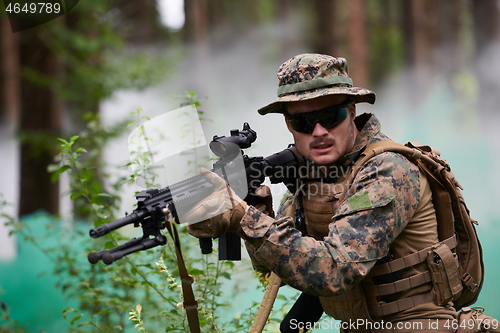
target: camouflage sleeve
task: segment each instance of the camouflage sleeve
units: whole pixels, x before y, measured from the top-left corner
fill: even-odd
[[[287,191],[283,197],[281,201],[280,205],[276,213],[276,219],[280,219],[285,217],[287,209],[291,206],[294,198],[293,194]],[[259,260],[255,257],[253,249],[247,242],[246,244],[248,253],[253,264],[254,269],[259,272],[264,273],[268,273],[271,271],[259,263]],[[252,211],[258,211],[251,206]],[[266,214],[261,214],[264,215]]]
[[[347,198],[340,206],[329,227],[329,234],[321,242],[309,237],[305,237],[295,228],[291,217],[282,217],[275,220],[250,207],[243,218],[239,232],[244,239],[255,265],[260,268],[274,271],[284,282],[295,288],[313,295],[324,296],[331,296],[340,294],[361,280],[370,270],[379,259],[387,255],[390,245],[404,228],[412,216],[419,201],[419,175],[418,168],[401,155],[392,153],[384,153],[374,158],[362,167],[349,190]]]
[[[283,197],[281,201],[280,205],[276,213],[276,218],[280,218],[286,215],[287,210],[289,209],[292,204],[294,199],[294,195],[291,193],[287,191]]]

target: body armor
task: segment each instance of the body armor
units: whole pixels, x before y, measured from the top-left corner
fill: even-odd
[[[440,267],[434,272],[429,268],[428,259],[434,248],[443,247],[442,255],[449,253],[456,245],[456,237],[451,237],[440,243],[438,237],[438,225],[431,187],[425,174],[420,170],[420,200],[413,216],[404,229],[391,245],[388,256],[380,259],[367,276],[354,286],[338,296],[328,297],[319,297],[325,312],[336,319],[345,321],[361,319],[376,320],[406,320],[414,318],[417,312],[419,318],[426,315],[434,316],[441,313],[443,318],[450,318],[455,311],[450,303],[444,304],[436,298],[437,293],[432,282],[433,273],[441,274],[443,280],[449,281],[449,287],[457,289],[461,284],[460,280],[450,279]],[[308,194],[302,196],[303,209],[306,217],[306,234],[321,241],[329,232],[329,225],[346,195],[349,185],[349,179],[341,175],[333,182],[325,182],[324,178],[314,176],[312,171],[313,176],[301,179],[303,192]],[[453,266],[454,259],[450,258],[445,264]]]

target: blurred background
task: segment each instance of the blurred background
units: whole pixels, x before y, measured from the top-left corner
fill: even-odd
[[[85,159],[99,171],[92,182],[97,192],[120,196],[112,203],[117,217],[132,209],[137,186],[118,181],[131,173],[125,166],[128,162],[127,137],[133,128],[126,125],[142,116],[151,118],[177,108],[182,104],[196,101],[207,143],[215,135],[229,135],[229,130],[248,122],[258,132],[258,139],[247,152],[251,156],[267,156],[285,148],[292,140],[280,115],[259,116],[255,110],[276,98],[277,85],[276,72],[281,63],[299,53],[318,52],[347,58],[354,85],[374,90],[378,95],[375,106],[358,104],[358,113],[373,112],[381,120],[383,131],[398,142],[417,141],[437,147],[449,162],[465,190],[463,194],[474,218],[479,221],[478,232],[483,245],[486,268],[485,285],[477,305],[484,306],[490,316],[500,317],[496,300],[500,295],[500,286],[494,282],[494,276],[500,274],[495,245],[500,235],[500,223],[496,208],[500,199],[498,175],[500,144],[497,128],[500,123],[500,1],[496,0],[307,0],[114,0],[110,1],[80,1],[73,10],[55,20],[34,28],[14,33],[2,7],[0,39],[0,199],[5,222],[21,219],[36,230],[53,217],[61,217],[66,221],[76,218],[87,222],[66,222],[67,227],[87,229],[94,222],[81,206],[86,204],[68,194],[76,191],[71,179],[64,174],[58,180],[48,172],[56,170],[59,141],[77,135],[87,151]],[[0,302],[17,321],[28,324],[27,332],[59,332],[60,322],[62,309],[73,305],[71,297],[60,293],[57,274],[47,272],[50,265],[40,249],[19,235],[9,236],[14,227],[0,222]],[[237,298],[246,304],[262,295],[242,292]],[[272,189],[277,206],[285,189],[274,184]],[[41,308],[46,308],[47,314],[39,315]]]

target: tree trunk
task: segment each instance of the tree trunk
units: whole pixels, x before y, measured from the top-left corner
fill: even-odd
[[[20,90],[19,67],[19,55],[18,34],[13,33],[7,15],[0,18],[0,74],[0,122],[4,121],[13,128],[17,127],[18,123],[20,104]]]
[[[186,29],[186,42],[194,42],[195,52],[194,61],[195,67],[193,72],[197,74],[195,78],[189,78],[190,90],[191,90],[202,96],[205,96],[210,82],[209,72],[210,62],[209,24],[209,20],[207,0],[184,0],[186,21],[185,27]],[[193,73],[192,68],[188,72]]]
[[[473,7],[474,35],[476,44],[477,54],[479,55],[487,49],[493,42],[498,40],[500,33],[500,16],[499,12],[498,1],[494,0],[473,0]]]
[[[58,183],[52,183],[47,168],[48,164],[53,163],[54,153],[52,148],[55,137],[60,131],[61,125],[61,115],[62,109],[52,89],[39,83],[35,83],[24,75],[21,81],[21,114],[20,131],[23,137],[21,144],[20,165],[20,191],[19,212],[20,216],[42,209],[52,214],[59,214],[59,188]],[[58,77],[58,62],[55,54],[46,47],[40,36],[42,27],[37,27],[19,32],[20,42],[20,62],[23,69],[30,69],[51,77]]]
[[[414,53],[414,66],[417,71],[416,76],[418,89],[420,90],[428,84],[427,80],[432,66],[432,53],[435,37],[432,29],[434,12],[429,6],[430,4],[428,0],[411,0],[411,10],[413,26],[412,33],[413,33]]]
[[[405,45],[405,63],[408,74],[406,84],[408,93],[407,98],[409,105],[416,105],[423,100],[423,96],[426,94],[430,79],[433,74],[433,61],[432,57],[436,41],[436,18],[435,3],[428,0],[408,0],[403,2],[403,20],[402,20]]]
[[[280,26],[281,31],[289,31],[293,29],[293,24],[292,20],[291,15],[292,4],[290,0],[278,0],[278,19]],[[280,46],[281,54],[281,59],[289,58],[294,45],[293,44],[293,37],[289,34],[283,34],[280,40],[281,48]]]
[[[366,21],[367,17],[366,10],[366,2],[363,0],[350,0],[348,3],[348,12],[349,24],[348,28],[349,40],[349,57],[348,61],[349,65],[350,75],[354,82],[355,86],[363,87],[367,87],[369,83],[368,65],[369,57],[368,42],[366,28]]]
[[[313,3],[314,12],[313,23],[313,48],[316,52],[334,56],[338,56],[338,37],[336,34],[337,30],[335,26],[337,21],[335,15],[337,7],[335,0],[314,0]]]
[[[490,118],[485,126],[493,126],[496,122],[491,120],[491,116],[499,114],[498,110],[500,103],[500,81],[497,74],[500,69],[498,62],[500,55],[500,15],[498,1],[494,0],[474,0],[473,5],[474,34],[476,45],[476,54],[475,58],[476,64],[476,75],[479,87],[478,108],[484,115],[484,119]]]
[[[465,62],[465,52],[461,49],[460,34],[462,27],[462,13],[464,9],[462,1],[453,1],[445,2],[437,2],[437,14],[440,19],[438,22],[438,38],[437,45],[439,45],[438,56],[436,64],[440,71],[445,73],[448,82],[451,82],[453,75],[457,73],[462,67]]]

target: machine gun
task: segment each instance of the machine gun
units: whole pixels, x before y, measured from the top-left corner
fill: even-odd
[[[131,214],[113,222],[107,223],[90,230],[90,237],[97,238],[131,223],[136,227],[142,227],[143,233],[142,238],[134,238],[127,242],[114,248],[88,254],[88,261],[93,264],[101,260],[107,265],[129,254],[166,244],[166,237],[159,231],[165,228],[165,213],[170,212],[178,224],[179,222],[178,210],[186,211],[200,201],[212,193],[212,185],[201,175],[197,175],[161,189],[148,189],[136,194],[137,207]],[[255,204],[258,199],[254,192],[264,181],[267,176],[272,184],[283,183],[293,194],[297,188],[298,171],[300,156],[290,147],[267,157],[250,157],[244,154],[243,149],[249,148],[258,136],[255,131],[251,129],[248,123],[244,123],[242,130],[231,130],[229,137],[215,135],[210,144],[210,148],[219,158],[212,170],[227,181],[238,195],[245,194],[244,200],[250,205]],[[229,233],[219,237],[219,260],[241,260],[241,242],[239,236],[233,233]],[[202,254],[212,253],[212,242],[211,238],[200,239]],[[237,157],[242,157],[245,168],[237,168],[233,166]]]

